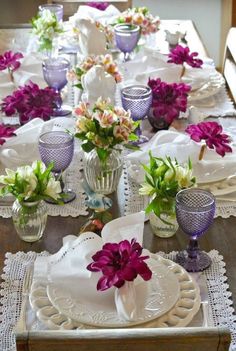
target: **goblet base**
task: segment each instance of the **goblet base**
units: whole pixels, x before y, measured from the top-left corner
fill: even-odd
[[[75,192],[74,192],[70,190],[66,190],[68,191],[64,191],[61,193],[62,197],[60,200],[60,201],[64,203],[64,204],[72,202],[76,197],[76,196]],[[47,203],[56,205],[59,203],[57,203],[51,199],[48,199],[44,201],[48,202]]]
[[[197,255],[195,258],[191,258],[186,250],[178,253],[176,257],[176,262],[186,269],[186,271],[191,272],[200,272],[206,269],[211,265],[212,261],[208,254],[202,251],[198,250]]]
[[[62,106],[62,108],[58,109],[54,109],[52,116],[55,117],[67,116],[67,115],[71,114],[72,111],[70,107],[68,106]]]

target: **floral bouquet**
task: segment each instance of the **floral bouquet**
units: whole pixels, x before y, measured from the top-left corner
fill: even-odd
[[[126,281],[130,282],[135,280],[139,274],[145,281],[150,280],[152,276],[152,272],[148,266],[144,261],[150,257],[148,256],[141,256],[143,249],[140,244],[135,241],[137,240],[133,238],[130,243],[128,240],[124,240],[118,243],[108,243],[104,244],[101,250],[97,252],[92,256],[93,262],[88,265],[87,268],[89,271],[96,272],[102,272],[102,277],[98,281],[97,290],[101,291],[105,291],[113,286],[120,288],[124,285]]]
[[[149,119],[150,123],[152,124],[155,129],[156,122],[155,124],[155,120],[158,120],[160,117],[163,118],[168,127],[173,121],[175,119],[179,116],[180,112],[185,112],[187,108],[187,103],[188,93],[191,89],[190,86],[183,83],[169,83],[163,82],[159,79],[149,79],[148,85],[152,90],[153,97],[152,102],[152,115],[153,115],[152,119]]]
[[[186,64],[194,68],[199,68],[203,65],[203,61],[201,59],[197,58],[198,54],[197,52],[190,53],[190,49],[187,47],[182,47],[181,45],[177,45],[176,47],[171,50],[168,56],[168,63],[174,63],[178,65],[182,65],[183,67],[181,74],[181,77],[183,77],[185,70],[184,64]]]
[[[34,161],[31,166],[27,165],[25,166],[19,167],[14,171],[10,169],[6,169],[6,175],[0,175],[0,183],[5,185],[0,189],[0,196],[11,194],[21,203],[28,202],[34,202],[47,199],[51,199],[55,201],[59,201],[61,191],[60,182],[56,180],[51,172],[53,168],[53,163],[47,167],[40,161]]]
[[[13,221],[17,232],[24,241],[34,241],[40,238],[46,225],[47,213],[46,207],[40,200],[52,199],[55,202],[60,203],[60,195],[61,191],[60,182],[55,179],[52,173],[53,163],[46,168],[44,164],[40,161],[35,161],[31,166],[27,165],[22,167],[19,167],[14,171],[10,169],[6,169],[6,175],[0,175],[0,183],[4,185],[0,190],[0,196],[11,194],[16,198],[16,200],[13,205],[12,212]]]
[[[145,181],[139,191],[140,195],[147,195],[151,197],[151,200],[146,209],[146,213],[155,212],[153,213],[165,223],[165,221],[162,217],[162,213],[172,216],[175,212],[175,196],[180,190],[191,187],[195,184],[196,180],[192,173],[192,165],[190,159],[188,164],[180,165],[177,160],[173,160],[169,157],[164,158],[153,157],[149,151],[150,162],[149,166],[143,165],[145,172]]]
[[[137,140],[137,136],[133,133],[140,122],[134,122],[131,118],[130,112],[120,107],[112,106],[109,99],[105,100],[99,98],[92,107],[89,103],[82,102],[74,109],[73,114],[77,118],[76,125],[77,131],[75,136],[82,140],[82,148],[85,152],[89,152],[95,149],[101,162],[105,168],[107,159],[112,150],[118,145],[122,144],[124,146],[128,148],[135,148],[134,146],[129,144],[129,142]]]
[[[97,21],[95,23],[98,29],[105,34],[106,40],[106,48],[109,49],[114,48],[114,33],[113,29],[111,25],[103,25],[101,22]]]
[[[38,117],[48,121],[53,112],[53,108],[55,107],[55,102],[60,98],[53,88],[47,87],[41,90],[38,85],[30,81],[29,84],[19,88],[10,95],[4,98],[1,104],[1,111],[4,112],[7,116],[11,116],[15,114],[15,113],[19,113],[21,123],[23,124],[34,118]]]
[[[221,125],[216,122],[210,122],[202,122],[195,125],[193,124],[188,126],[185,131],[190,135],[190,138],[196,142],[204,141],[201,147],[199,155],[199,160],[202,160],[206,149],[208,147],[215,150],[220,156],[224,157],[227,152],[232,152],[232,148],[228,145],[231,141],[230,136],[224,133]]]
[[[72,70],[68,73],[68,79],[72,81],[72,80],[76,80],[79,82],[74,85],[79,89],[83,90],[82,84],[81,83],[81,79],[82,75],[86,74],[94,65],[98,65],[102,66],[107,73],[113,76],[116,82],[116,83],[121,82],[122,78],[121,79],[121,74],[119,73],[118,68],[111,55],[107,54],[108,55],[89,56],[86,58],[78,65]]]
[[[46,50],[47,51],[51,51],[53,48],[53,39],[57,37],[59,34],[63,32],[63,25],[57,19],[56,15],[49,10],[44,10],[39,14],[35,17],[31,19],[31,23],[33,28],[32,33],[36,35],[38,37],[39,43],[39,50],[42,51]]]
[[[22,53],[19,52],[15,53],[11,52],[13,51],[7,51],[2,55],[0,55],[0,71],[7,69],[10,77],[11,81],[14,82],[13,72],[17,70],[20,67],[21,63],[19,60],[24,57]]]
[[[105,11],[106,9],[109,5],[109,3],[107,2],[89,2],[91,1],[87,2],[86,1],[85,5],[95,8],[101,11]]]
[[[146,35],[148,34],[157,32],[159,28],[160,23],[160,19],[159,16],[155,17],[151,14],[150,13],[147,7],[135,7],[127,10],[122,13],[121,14],[118,18],[115,24],[122,23],[124,23],[136,25],[140,26],[141,30],[141,34]]]

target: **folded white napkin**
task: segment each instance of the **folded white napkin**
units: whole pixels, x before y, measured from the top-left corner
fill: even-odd
[[[145,173],[141,165],[142,164],[148,164],[149,160],[149,151],[151,151],[153,156],[158,157],[164,157],[169,156],[173,159],[176,158],[179,163],[186,163],[189,157],[193,164],[193,171],[199,183],[218,180],[228,176],[236,172],[236,145],[234,140],[231,146],[234,152],[230,153],[227,153],[223,158],[214,151],[207,148],[203,160],[199,161],[198,160],[201,144],[193,141],[188,134],[179,132],[174,129],[171,130],[161,131],[155,134],[150,140],[150,141],[141,146],[141,149],[127,155],[128,171],[129,175],[138,183],[143,182]],[[226,128],[223,130],[235,139],[236,135],[234,135]]]
[[[129,61],[124,64],[124,69],[126,77],[141,84],[147,84],[149,78],[159,78],[163,81],[168,83],[181,82],[191,85],[194,90],[200,88],[209,81],[209,76],[216,73],[215,68],[210,64],[204,63],[202,68],[198,68],[186,67],[185,72],[183,77],[181,79],[182,66],[167,62],[168,60],[168,56],[159,52],[151,52],[149,48],[144,48],[142,55],[137,55],[135,59],[130,62]],[[142,71],[140,74],[140,67],[142,67]]]
[[[34,83],[38,84],[41,89],[47,86],[47,85],[43,77],[42,70],[42,57],[38,54],[32,53],[24,56],[24,58],[20,60],[22,65],[14,73],[13,71],[14,82],[15,83],[11,82],[9,75],[7,71],[0,71],[0,99],[2,99],[8,95],[9,95],[20,86],[27,84],[30,80]]]
[[[86,56],[94,54],[95,55],[105,54],[106,50],[106,40],[105,33],[101,32],[97,27],[94,21],[86,17],[87,18],[79,18],[75,19],[74,23],[74,27],[77,28],[78,32],[79,32],[78,37],[80,50],[82,54],[82,55]]]
[[[136,319],[140,307],[144,304],[147,291],[146,283],[140,278],[135,279],[133,284],[125,284],[121,290],[114,287],[101,292],[97,290],[96,285],[102,273],[92,272],[88,271],[86,267],[92,262],[92,257],[97,251],[101,250],[103,245],[107,242],[119,242],[126,239],[134,238],[142,245],[144,222],[144,212],[138,213],[116,219],[105,225],[102,231],[102,237],[90,232],[84,233],[77,237],[71,235],[64,238],[63,242],[64,244],[59,252],[46,258],[37,256],[34,267],[34,280],[44,280],[48,277],[48,292],[50,295],[50,289],[59,288],[60,293],[69,295],[74,301],[78,301],[86,306],[93,306],[93,303],[100,307],[102,311],[114,311],[115,305],[119,318],[131,321]],[[134,298],[137,293],[140,301]]]
[[[104,68],[98,65],[92,67],[87,73],[83,75],[81,81],[83,89],[84,89],[82,97],[83,100],[86,100],[93,104],[99,97],[106,98],[110,98],[113,105],[115,100],[116,83],[114,77],[109,74],[105,72]]]
[[[39,160],[40,158],[38,147],[38,138],[42,133],[51,131],[56,130],[69,130],[74,131],[74,120],[71,118],[59,117],[46,122],[45,123],[42,119],[36,118],[32,120],[25,125],[16,130],[16,136],[8,139],[7,140],[4,145],[1,146],[0,151],[0,160],[4,167],[11,168],[16,168],[16,167],[32,163],[35,160]]]
[[[80,6],[79,6],[78,10],[74,15],[69,18],[69,22],[75,23],[77,19],[84,18],[89,18],[95,20],[93,21],[98,21],[104,25],[109,24],[107,23],[112,23],[114,18],[118,16],[119,16],[120,12],[115,6],[111,5],[110,5],[103,11],[99,10],[90,6],[82,5]]]

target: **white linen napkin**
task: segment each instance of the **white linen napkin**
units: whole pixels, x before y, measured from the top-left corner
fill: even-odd
[[[106,38],[105,33],[101,32],[97,27],[94,21],[86,17],[87,18],[79,18],[75,19],[74,23],[74,27],[78,30],[79,34],[78,37],[80,50],[81,50],[82,55],[86,56],[91,55],[98,55],[105,54],[106,52]]]
[[[77,19],[84,18],[89,18],[95,21],[98,21],[104,25],[107,25],[108,23],[112,23],[114,18],[118,16],[119,16],[120,12],[115,6],[111,5],[110,5],[103,11],[100,10],[86,5],[82,5],[80,6],[79,6],[78,10],[74,15],[69,18],[69,22],[74,23],[75,23]]]
[[[11,168],[16,168],[16,167],[32,163],[35,160],[39,160],[40,158],[38,147],[38,138],[42,133],[54,130],[69,130],[74,131],[74,120],[71,118],[59,117],[46,122],[45,123],[42,119],[36,118],[32,120],[25,125],[21,127],[15,131],[16,136],[8,139],[6,141],[0,148],[0,160],[4,167]]]
[[[115,100],[116,83],[114,77],[107,73],[102,66],[97,65],[92,67],[87,73],[82,76],[81,80],[82,86],[84,90],[82,96],[82,100],[89,101],[92,105],[100,97],[104,98],[102,99],[110,98],[112,104],[114,104]]]
[[[169,155],[172,159],[176,158],[179,163],[186,163],[189,157],[193,164],[193,172],[199,183],[218,180],[228,176],[236,172],[236,145],[235,143],[236,135],[226,128],[223,130],[233,138],[231,145],[233,152],[231,153],[227,153],[223,158],[213,150],[207,149],[204,155],[204,159],[198,162],[199,151],[200,153],[201,144],[193,141],[188,134],[179,132],[175,129],[171,129],[166,131],[161,131],[155,134],[148,142],[141,146],[141,149],[127,155],[127,170],[132,179],[139,183],[143,182],[145,173],[141,165],[142,164],[148,164],[149,160],[149,151],[151,151],[153,156],[164,158]]]
[[[191,85],[193,90],[200,88],[209,81],[210,75],[215,74],[216,70],[208,60],[203,64],[202,68],[194,68],[187,66],[184,73],[183,77],[181,77],[182,69],[182,65],[177,65],[173,63],[168,63],[168,56],[159,52],[154,52],[150,51],[150,49],[146,47],[143,50],[142,54],[137,55],[135,59],[129,62],[124,63],[125,78],[127,78],[137,82],[141,84],[147,84],[149,78],[159,78],[163,81],[168,83],[181,82]],[[140,67],[142,67],[142,71],[140,74]]]
[[[145,213],[141,212],[113,220],[104,226],[101,237],[91,232],[86,232],[77,237],[71,235],[64,238],[62,247],[59,252],[46,258],[44,257],[37,257],[34,266],[34,280],[44,281],[47,277],[50,291],[50,286],[58,288],[67,294],[69,294],[71,298],[87,305],[96,301],[96,305],[101,305],[101,309],[105,311],[113,310],[115,304],[119,318],[131,321],[136,319],[139,310],[144,303],[147,290],[146,282],[138,278],[134,280],[134,284],[125,284],[121,290],[114,287],[101,292],[96,289],[97,283],[102,274],[88,271],[86,267],[92,262],[92,256],[107,242],[118,242],[135,237],[140,244],[142,244],[143,236],[144,221]],[[136,292],[140,300],[135,299]],[[148,265],[149,258],[146,262]]]
[[[30,80],[34,83],[38,84],[41,89],[47,86],[47,85],[43,77],[42,70],[42,57],[38,54],[32,53],[24,56],[24,58],[20,60],[22,65],[14,72],[13,71],[14,82],[15,83],[11,82],[9,75],[7,71],[0,71],[0,99],[2,99],[8,95],[9,95],[20,86],[27,84]]]

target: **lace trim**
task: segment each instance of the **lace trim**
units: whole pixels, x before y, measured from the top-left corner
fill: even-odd
[[[66,217],[68,216],[77,217],[80,215],[86,216],[88,213],[87,207],[85,203],[86,195],[81,184],[82,176],[81,172],[83,168],[82,152],[76,151],[73,158],[71,164],[65,172],[64,176],[66,187],[73,190],[76,194],[76,199],[70,203],[62,206],[47,204],[48,212],[48,216],[59,216]],[[12,213],[12,205],[8,206],[0,206],[0,216],[6,218],[10,218]],[[3,171],[1,174],[5,173]]]
[[[27,269],[35,260],[37,256],[46,256],[50,254],[46,252],[39,253],[31,252],[26,253],[22,252],[15,253],[17,254],[8,253],[6,254],[5,265],[2,276],[3,281],[1,285],[1,304],[0,311],[1,315],[0,334],[0,350],[5,351],[16,351],[15,339],[14,336],[13,329],[20,315],[21,303],[21,295],[24,277]],[[225,265],[223,258],[216,250],[211,250],[209,254],[212,260],[212,266],[204,272],[207,282],[209,294],[209,299],[212,310],[212,316],[215,327],[216,325],[226,326],[231,330],[232,336],[232,350],[236,351],[236,318],[232,304],[232,294],[228,291],[229,287],[227,281]],[[174,260],[175,259],[177,252],[173,252],[166,254],[162,252],[160,253],[163,257]],[[37,322],[34,327],[37,328]]]
[[[126,164],[123,171],[124,187],[125,202],[124,207],[124,215],[128,215],[134,213],[144,210],[148,203],[148,197],[143,196],[139,195],[139,191],[140,185],[135,182],[131,178],[128,174]],[[229,218],[231,216],[236,216],[236,203],[224,201],[225,202],[217,202],[216,207],[216,212],[215,217]]]

